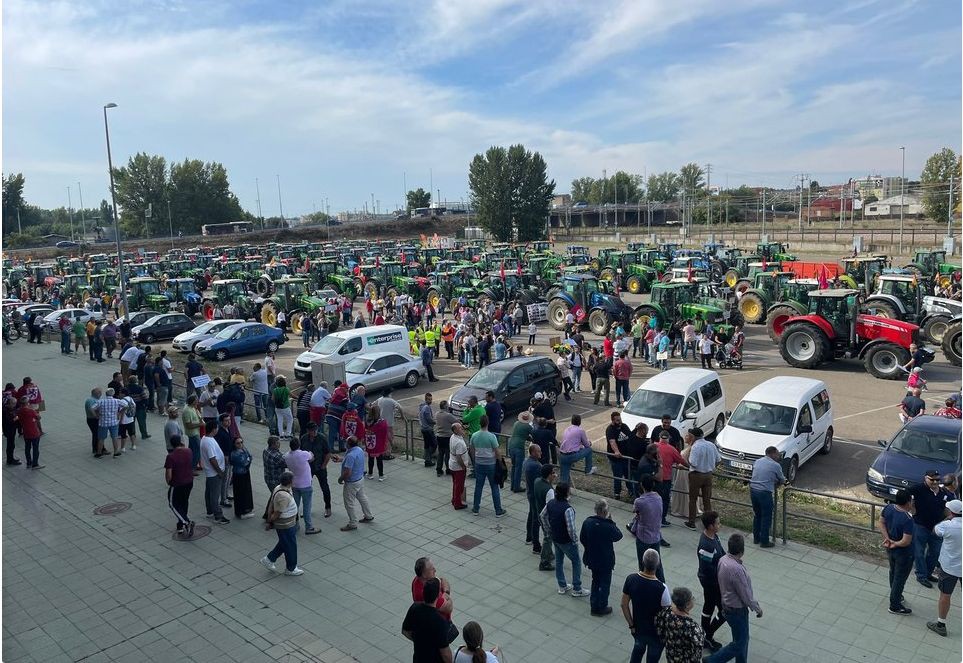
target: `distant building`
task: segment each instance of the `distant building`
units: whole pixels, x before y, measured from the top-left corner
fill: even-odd
[[[865,200],[868,196],[875,196],[879,201],[900,194],[902,189],[903,181],[902,177],[885,177],[878,175],[872,175],[864,178],[854,180],[853,184],[861,199]]]
[[[901,209],[901,197],[902,199],[902,209],[904,216],[922,216],[924,213],[920,200],[916,195],[906,194],[902,196],[897,195],[884,198],[872,203],[865,205],[864,215],[867,217],[888,217],[899,216]]]
[[[572,203],[572,198],[570,194],[557,194],[553,196],[552,203],[552,208],[554,209],[562,207],[569,207]]]

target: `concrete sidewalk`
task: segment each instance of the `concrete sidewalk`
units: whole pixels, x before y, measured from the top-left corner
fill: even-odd
[[[484,626],[486,645],[500,644],[510,661],[625,661],[632,642],[618,609],[623,577],[634,571],[636,556],[630,537],[620,542],[610,602],[616,613],[605,619],[589,617],[588,600],[557,595],[554,574],[537,571],[537,559],[524,544],[525,496],[502,491],[507,517],[495,521],[488,492],[479,518],[449,508],[450,483],[417,463],[387,462],[385,483],[366,482],[376,522],[348,534],[337,530],[346,521],[338,486],[332,482],[334,516],[324,520],[320,491],[315,488],[314,513],[322,534],[298,538],[302,578],[274,575],[257,563],[277,540],[256,518],[214,527],[208,536],[189,543],[173,540],[174,518],[167,508],[161,416],[148,415],[153,437],[119,459],[92,459],[81,407],[92,385],[105,385],[115,365],[61,357],[55,345],[35,346],[20,342],[3,354],[3,380],[18,384],[28,374],[40,385],[47,403],[41,452],[42,471],[6,466],[3,471],[3,659],[7,661],[135,661],[206,660],[229,661],[410,661],[412,645],[399,632],[408,605],[415,558],[428,554],[452,585],[457,626],[474,619]],[[937,593],[909,580],[905,595],[915,614],[903,618],[887,614],[887,570],[876,565],[792,543],[767,551],[751,546],[744,558],[765,616],[751,623],[750,661],[960,661],[959,592],[950,614],[948,639],[926,630],[925,622],[935,617]],[[676,521],[663,533],[672,546],[663,556],[669,586],[686,585],[701,599],[695,551],[698,535]],[[245,423],[244,434],[255,460],[251,471],[257,514],[267,500],[259,461],[267,430]],[[204,526],[202,478],[191,495],[192,516]],[[592,495],[574,497],[579,522],[592,513]],[[113,515],[94,515],[96,507],[126,502],[131,508]],[[451,543],[468,534],[481,542],[467,551]],[[615,504],[615,522],[629,521],[627,505]],[[728,642],[727,627],[716,636]]]

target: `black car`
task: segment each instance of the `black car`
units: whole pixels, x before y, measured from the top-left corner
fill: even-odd
[[[562,388],[561,375],[554,362],[547,357],[532,356],[510,358],[487,365],[481,369],[463,386],[456,391],[450,399],[450,408],[453,414],[460,416],[467,407],[469,397],[475,395],[480,403],[484,403],[486,392],[490,390],[495,393],[496,400],[500,402],[506,415],[527,409],[532,398],[536,392],[543,392],[550,403],[555,406]]]
[[[158,340],[171,339],[180,334],[194,328],[195,324],[187,315],[180,313],[168,313],[155,315],[142,324],[132,328],[132,335],[134,339],[149,343]]]
[[[940,475],[953,474],[959,476],[961,466],[960,445],[962,420],[928,415],[923,415],[910,420],[889,441],[879,440],[878,445],[884,448],[868,470],[866,478],[867,489],[872,495],[887,500],[893,499],[899,489],[909,489],[921,483],[925,472],[935,469]]]

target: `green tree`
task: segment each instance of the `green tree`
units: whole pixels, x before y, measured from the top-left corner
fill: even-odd
[[[152,226],[156,228],[168,198],[167,166],[164,157],[139,153],[130,158],[126,166],[114,169],[114,178],[117,202],[121,210],[120,225],[125,236],[141,236]],[[151,210],[151,220],[146,219],[147,210]]]
[[[954,189],[955,197],[959,197],[961,170],[961,160],[951,148],[944,148],[928,158],[922,172],[921,179],[921,187],[924,191],[922,201],[923,206],[927,216],[931,219],[938,221],[945,221],[949,213],[949,182],[952,176],[955,182]]]
[[[596,205],[611,203],[636,203],[643,198],[645,184],[641,176],[636,174],[630,174],[623,171],[619,171],[610,177],[596,179],[589,177],[578,178],[572,181],[572,198],[574,202],[583,201]]]
[[[323,212],[315,212],[305,216],[305,222],[301,225],[309,225],[313,226],[320,225],[326,225],[331,218],[331,216]]]
[[[705,184],[704,179],[705,174],[703,170],[698,164],[693,163],[689,163],[680,168],[679,174],[680,184],[690,194],[702,188]]]
[[[236,197],[231,191],[226,170],[222,164],[215,162],[206,163],[195,159],[186,159],[182,163],[173,164],[170,168],[168,189],[174,231],[181,230],[187,233],[195,233],[200,231],[202,225],[210,223],[223,223],[243,219],[244,214]]]
[[[417,189],[408,191],[406,195],[407,207],[407,212],[410,214],[412,210],[419,208],[424,208],[429,206],[431,201],[431,193],[420,187]]]
[[[594,199],[596,195],[594,190],[596,179],[589,177],[573,179],[571,187],[571,196],[573,203],[579,202],[596,203]]]
[[[670,171],[666,171],[661,173],[648,176],[646,187],[646,195],[649,200],[657,202],[668,202],[674,200],[677,196],[681,187],[681,183],[679,175]]]
[[[24,205],[23,190],[25,179],[22,173],[5,175],[2,180],[2,220],[4,228],[7,232],[14,232],[17,227],[17,213]],[[21,209],[21,223],[23,222]]]
[[[492,146],[484,155],[477,153],[470,164],[469,177],[472,205],[477,212],[478,223],[500,241],[511,241],[514,232],[519,241],[528,241],[545,237],[545,227],[556,182],[547,180],[547,166],[539,152],[530,152],[519,144],[508,148]]]

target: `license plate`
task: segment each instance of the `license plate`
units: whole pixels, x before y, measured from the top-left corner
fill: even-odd
[[[734,461],[730,461],[730,465],[735,468],[752,471],[753,465],[749,463]]]
[[[891,495],[895,495],[898,493],[898,489],[896,488],[889,488],[889,492]]]

